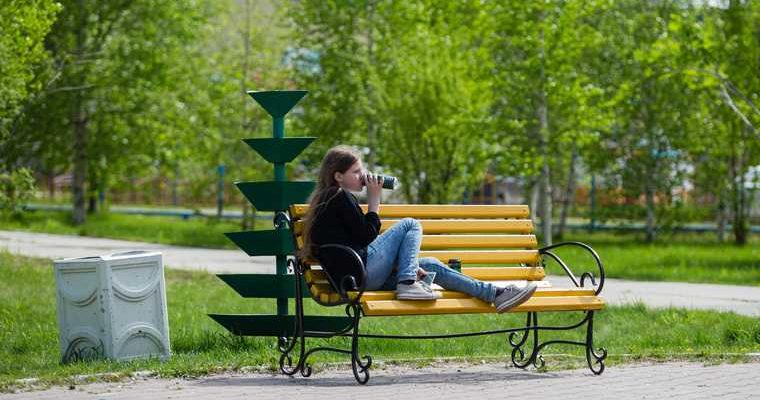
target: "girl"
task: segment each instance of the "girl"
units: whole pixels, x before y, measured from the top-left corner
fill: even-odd
[[[383,181],[378,177],[367,173],[357,152],[346,146],[338,146],[329,150],[322,161],[316,188],[310,199],[310,206],[305,219],[303,256],[312,256],[320,260],[325,268],[330,269],[331,260],[320,258],[319,246],[325,244],[343,244],[355,250],[364,263],[366,270],[366,290],[396,290],[396,299],[411,300],[434,300],[442,296],[422,280],[429,272],[435,272],[434,283],[450,290],[463,292],[495,305],[498,312],[504,312],[526,301],[535,291],[536,285],[530,281],[524,288],[510,285],[505,288],[471,278],[450,268],[435,258],[429,257],[418,259],[422,235],[421,225],[416,219],[404,218],[379,236],[381,221],[378,216]],[[368,212],[364,214],[352,192],[360,192],[365,185],[367,189]]]

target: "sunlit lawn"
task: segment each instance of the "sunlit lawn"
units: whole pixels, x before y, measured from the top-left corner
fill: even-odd
[[[208,317],[206,313],[275,313],[274,300],[243,299],[213,275],[168,269],[166,276],[169,319],[173,357],[168,361],[147,360],[131,362],[92,362],[60,365],[54,278],[50,261],[16,256],[0,252],[0,343],[0,389],[11,389],[17,379],[35,377],[43,384],[67,382],[73,375],[112,372],[120,374],[145,370],[155,371],[163,376],[188,376],[252,366],[265,369],[275,368],[279,355],[274,338],[234,338]],[[741,354],[760,351],[760,319],[725,313],[676,309],[650,310],[641,304],[623,307],[609,307],[595,317],[596,344],[607,348],[610,353],[609,365],[627,361],[651,358],[711,360],[728,358],[741,359]],[[375,360],[385,361],[412,360],[416,363],[439,358],[458,357],[470,360],[508,361],[511,348],[506,344],[506,334],[481,337],[441,340],[390,340],[368,339],[362,341],[363,353],[371,354]],[[490,315],[370,318],[363,320],[362,331],[413,334],[472,331],[522,326],[525,316],[521,315]],[[582,367],[585,362],[581,348],[553,346],[544,350],[548,368]],[[578,313],[541,313],[541,324],[576,322],[580,317]],[[343,314],[342,308],[325,308],[308,301],[307,313]],[[344,356],[320,353],[313,359],[318,363],[347,361]],[[583,340],[583,331],[549,336]],[[345,338],[330,339],[333,345],[347,346]]]
[[[241,221],[201,217],[194,217],[186,220],[173,216],[149,216],[108,213],[97,213],[88,216],[85,225],[75,227],[71,222],[71,214],[67,212],[35,211],[25,213],[22,219],[0,219],[0,230],[19,230],[37,232],[110,238],[185,246],[216,248],[237,248],[224,236],[225,232],[241,231]],[[270,222],[258,219],[256,228],[261,229]]]
[[[571,235],[566,240],[578,240],[589,244],[599,253],[609,277],[649,281],[678,281],[700,283],[720,283],[759,286],[760,282],[760,238],[754,237],[745,246],[737,246],[730,243],[720,243],[711,234],[687,234],[661,235],[656,243],[646,244],[636,234],[604,234]],[[584,266],[591,271],[592,260],[577,250],[561,251],[557,253],[566,254],[569,266]],[[562,273],[558,266],[552,264],[549,269],[550,273]],[[585,270],[579,268],[573,272],[580,274]]]

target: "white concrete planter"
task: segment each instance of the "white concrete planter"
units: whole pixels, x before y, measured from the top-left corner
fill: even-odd
[[[86,359],[108,358],[118,360],[155,356],[165,359],[170,356],[169,332],[162,255],[158,252],[135,251],[102,256],[64,259],[54,261],[57,295],[57,309],[61,355],[64,362]]]

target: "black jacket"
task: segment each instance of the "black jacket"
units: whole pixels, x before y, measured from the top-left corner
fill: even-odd
[[[362,260],[366,265],[367,253],[367,246],[379,235],[381,223],[378,214],[374,212],[363,213],[354,195],[340,188],[330,188],[324,197],[325,201],[317,206],[315,213],[315,219],[311,229],[311,240],[315,247],[324,244],[342,244],[350,247],[358,253]],[[315,250],[315,254],[325,266],[329,266],[333,260],[328,259]]]

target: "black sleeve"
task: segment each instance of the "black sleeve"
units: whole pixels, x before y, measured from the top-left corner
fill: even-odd
[[[374,212],[370,212],[364,214],[353,196],[353,195],[344,190],[337,196],[340,209],[339,215],[342,221],[348,228],[353,238],[363,247],[367,246],[379,235],[381,223],[378,214]]]

